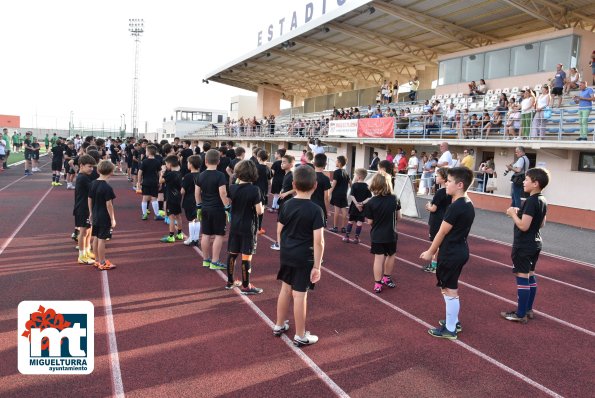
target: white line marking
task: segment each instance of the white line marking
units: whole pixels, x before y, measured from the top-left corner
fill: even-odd
[[[1,188],[0,187],[0,192],[6,189],[16,183],[29,176],[23,176],[21,177],[9,184]],[[50,163],[49,162],[45,164],[40,167],[43,167]],[[13,167],[11,166],[16,165],[14,164],[10,166]]]
[[[329,387],[338,397],[349,397],[349,395],[343,390],[307,355],[300,349],[293,345],[293,342],[285,334],[280,337],[286,345]],[[238,288],[233,288],[234,292],[241,297],[246,304],[271,328],[271,338],[272,336],[272,329],[274,325],[273,321],[251,300],[246,296],[241,294]],[[227,281],[227,276],[221,271],[216,271],[224,281]],[[194,246],[194,250],[203,258],[204,258],[202,251],[198,248]]]
[[[110,292],[107,271],[101,271],[102,275],[102,290],[105,309],[106,323],[109,355],[110,369],[112,380],[113,396],[119,398],[125,397],[120,367],[118,351],[114,325]]]
[[[561,395],[539,383],[509,367],[504,364],[459,340],[452,340],[452,342],[496,366],[506,372],[518,378],[522,381],[553,397],[561,397]],[[325,267],[325,272],[326,272],[369,296],[403,315],[427,328],[432,328],[433,326],[412,314],[368,291],[358,285]],[[261,235],[263,236],[271,241],[274,241],[266,235]],[[368,246],[366,245],[360,243],[362,246]]]

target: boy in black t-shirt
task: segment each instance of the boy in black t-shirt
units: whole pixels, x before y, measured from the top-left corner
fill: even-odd
[[[536,278],[534,273],[536,265],[542,246],[542,241],[540,230],[545,224],[547,211],[547,202],[541,191],[549,184],[549,172],[542,168],[533,168],[526,172],[523,188],[524,192],[530,195],[522,205],[521,209],[513,207],[507,209],[506,214],[514,221],[514,237],[511,256],[513,264],[513,272],[516,276],[518,306],[516,311],[502,312],[501,316],[510,321],[525,323],[530,319],[534,319],[533,306],[537,288]]]
[[[458,280],[462,270],[469,257],[469,250],[467,240],[475,215],[473,204],[466,193],[473,180],[473,172],[465,167],[454,167],[447,170],[446,193],[452,197],[452,203],[447,209],[439,230],[434,239],[429,249],[421,254],[420,258],[430,262],[432,257],[439,249],[436,272],[437,284],[440,288],[444,298],[446,309],[446,319],[439,322],[440,327],[428,330],[429,334],[435,337],[455,340],[462,328],[458,318],[460,306],[458,291]]]
[[[346,162],[346,158],[343,156],[338,156],[336,162],[337,169],[333,172],[333,176],[331,185],[330,194],[331,198],[330,203],[334,208],[333,227],[329,230],[335,233],[339,232],[339,224],[341,233],[346,233],[345,223],[346,221],[348,204],[347,199],[347,192],[351,182],[347,173],[344,169]]]
[[[330,198],[329,191],[331,187],[331,183],[329,177],[324,173],[327,163],[327,156],[322,153],[314,155],[314,164],[316,175],[317,184],[315,189],[311,196],[311,200],[323,210],[324,224],[325,228],[330,207]]]
[[[283,204],[292,198],[296,190],[293,187],[293,174],[292,170],[295,160],[293,156],[285,154],[282,158],[281,166],[285,173],[281,189],[281,193],[279,194],[278,209],[279,213],[281,211]],[[280,250],[279,242],[280,238],[280,231],[277,231],[277,239],[271,246],[271,250]]]
[[[230,186],[230,195],[232,208],[228,244],[227,274],[228,280],[225,289],[231,289],[240,284],[234,280],[234,269],[237,258],[241,253],[241,264],[242,274],[241,293],[245,295],[260,294],[263,290],[254,286],[250,283],[251,265],[252,257],[256,249],[258,222],[258,216],[263,214],[262,194],[259,187],[253,184],[258,179],[258,172],[256,166],[250,161],[240,161],[235,168],[236,176],[239,182]]]
[[[269,168],[266,164],[269,156],[265,150],[260,150],[257,155],[258,160],[258,164],[256,166],[258,178],[255,184],[260,190],[263,207],[268,204],[268,195],[269,187],[272,176],[271,170]],[[266,231],[262,228],[263,216],[262,212],[258,217],[258,234],[263,235]]]
[[[276,278],[282,281],[282,286],[277,303],[277,315],[276,324],[273,329],[274,335],[279,336],[289,329],[288,316],[292,297],[296,332],[293,341],[296,346],[310,345],[318,342],[318,336],[313,335],[305,329],[307,304],[307,292],[310,286],[320,280],[321,274],[321,264],[324,248],[324,219],[321,208],[311,201],[311,195],[315,188],[316,182],[315,171],[309,167],[299,167],[294,172],[293,188],[296,192],[296,197],[284,204],[280,211],[277,228],[281,236],[280,269]]]
[[[372,225],[370,234],[371,240],[371,246],[370,253],[374,255],[373,273],[375,282],[373,290],[376,293],[380,293],[385,285],[390,288],[397,287],[392,278],[392,274],[394,267],[396,248],[397,250],[397,237],[396,226],[397,220],[401,218],[400,208],[401,208],[399,201],[393,193],[391,184],[385,176],[381,174],[376,174],[373,178],[370,185],[370,191],[375,195],[367,203],[364,209],[364,213],[368,223]]]
[[[169,220],[169,234],[159,240],[163,243],[173,243],[177,240],[183,240],[181,211],[181,202],[182,176],[180,169],[179,158],[175,155],[168,155],[165,160],[165,170],[161,174],[159,184],[165,184],[165,194],[167,213]]]
[[[159,175],[162,165],[160,160],[156,159],[157,148],[150,144],[147,148],[147,157],[140,163],[140,167],[138,173],[137,191],[141,189],[142,195],[142,200],[141,204],[142,214],[142,220],[148,220],[148,215],[147,211],[148,207],[147,203],[151,201],[153,211],[154,211],[156,221],[165,219],[159,215],[158,193],[159,191]]]
[[[229,202],[227,197],[226,182],[225,175],[216,169],[220,158],[219,150],[211,149],[205,153],[205,161],[207,166],[206,170],[200,173],[195,189],[195,196],[197,211],[197,217],[201,224],[203,232],[201,242],[201,246],[203,254],[203,266],[215,270],[222,270],[227,269],[227,265],[220,262],[220,252],[226,230],[226,214],[230,209]],[[211,244],[211,236],[215,237]]]
[[[94,264],[94,257],[91,253],[90,239],[91,235],[88,200],[90,188],[92,183],[91,175],[97,163],[92,156],[86,154],[79,157],[78,161],[79,169],[79,173],[76,180],[73,215],[75,219],[75,227],[78,228],[78,244],[79,248],[78,263],[90,265]]]
[[[38,166],[39,166],[40,150],[40,145],[38,141],[37,137],[33,137],[33,140],[31,144],[32,152],[33,153],[32,160],[32,170],[33,172],[37,172],[41,171]]]
[[[113,173],[115,167],[111,161],[103,160],[98,163],[97,169],[100,175],[98,179],[92,182],[88,196],[89,217],[91,222],[92,230],[92,236],[96,238],[93,243],[93,251],[96,257],[95,266],[100,270],[110,270],[115,268],[116,266],[106,259],[106,252],[105,241],[111,239],[113,229],[116,227],[116,220],[113,205],[113,201],[116,197],[112,188],[107,182]]]
[[[189,226],[189,230],[188,239],[183,243],[188,246],[198,246],[198,240],[200,233],[200,221],[197,220],[195,193],[195,185],[197,181],[201,164],[201,158],[197,155],[193,155],[188,158],[187,167],[190,172],[183,177],[181,193],[183,198],[182,201],[182,207],[186,216]]]
[[[32,134],[29,130],[25,135],[25,138],[23,142],[24,151],[25,165],[25,176],[30,176],[33,174],[32,167],[32,163],[33,153],[31,145],[32,141]],[[17,150],[18,153],[18,147]]]
[[[364,206],[372,196],[367,183],[364,182],[367,175],[366,169],[360,168],[355,170],[355,178],[350,191],[351,203],[349,209],[349,219],[346,229],[346,233],[342,241],[358,244],[360,242],[359,237],[361,233],[363,223],[365,219],[364,212]],[[352,230],[354,222],[356,225],[355,236],[351,240],[349,236]]]
[[[229,168],[231,161],[231,159],[226,156],[227,148],[223,146],[218,149],[220,154],[220,158],[219,163],[217,166],[217,170],[223,173],[226,179],[227,187],[229,184],[230,177],[227,171],[228,167]]]
[[[235,179],[234,170],[235,166],[242,160],[244,160],[245,154],[245,149],[242,147],[238,147],[234,149],[235,154],[234,158],[230,160],[230,163],[226,170],[226,172],[229,177],[229,181],[230,185],[236,183]]]
[[[273,213],[279,209],[278,200],[279,202],[279,194],[280,194],[285,173],[281,165],[282,163],[282,158],[285,154],[286,151],[283,147],[275,152],[275,160],[271,166],[271,170],[273,174],[273,177],[271,187],[271,194],[273,194],[273,202],[270,208],[269,207],[269,212]]]
[[[52,161],[51,165],[52,175],[52,186],[61,186],[60,179],[61,171],[63,167],[64,155],[64,148],[62,142],[60,138],[58,138],[55,144],[51,150]]]
[[[181,161],[180,162],[180,170],[183,176],[190,172],[189,171],[188,166],[187,168],[188,162],[188,158],[193,155],[193,150],[189,147],[191,147],[191,141],[189,140],[183,140],[182,143],[182,149],[180,152]]]
[[[447,180],[447,168],[438,168],[436,171],[436,184],[440,187],[436,192],[431,202],[426,203],[425,209],[430,211],[428,225],[429,223],[429,240],[433,241],[439,229],[444,217],[446,210],[453,199],[447,194],[444,186]],[[431,261],[427,266],[423,268],[423,271],[435,274],[437,265],[437,253],[435,253]]]
[[[67,185],[67,189],[71,190],[75,190],[74,181],[76,172],[74,168],[73,160],[77,156],[77,152],[74,146],[74,141],[67,141],[66,146],[64,149],[64,169],[66,176]]]

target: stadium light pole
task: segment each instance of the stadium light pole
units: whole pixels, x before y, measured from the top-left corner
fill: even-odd
[[[144,19],[129,19],[129,31],[134,39],[135,41],[135,61],[133,85],[132,112],[132,129],[133,137],[138,137],[138,129],[137,125],[138,115],[138,92],[139,88],[138,86],[139,64],[139,54],[140,38],[144,31]]]

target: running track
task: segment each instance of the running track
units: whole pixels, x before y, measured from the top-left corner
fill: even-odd
[[[400,221],[396,272],[397,288],[376,295],[371,293],[372,277],[368,230],[365,226],[361,245],[343,244],[337,235],[326,233],[325,265],[321,280],[309,297],[308,329],[321,337],[317,345],[300,350],[293,348],[288,339],[277,339],[270,332],[280,283],[275,280],[279,254],[269,249],[276,219],[267,213],[265,220],[266,235],[262,236],[254,259],[253,282],[266,291],[262,295],[246,298],[223,289],[223,273],[202,269],[200,251],[180,244],[162,245],[157,239],[167,232],[164,223],[140,220],[139,199],[122,176],[111,180],[116,192],[115,208],[118,224],[109,247],[110,257],[119,268],[106,274],[76,263],[76,254],[69,236],[71,232],[73,192],[51,187],[47,163],[43,173],[21,180],[22,167],[16,167],[0,176],[0,199],[4,208],[0,229],[0,348],[0,396],[28,397],[39,396],[226,396],[309,396],[313,397],[340,396],[532,396],[591,396],[594,387],[595,269],[592,265],[545,255],[540,258],[535,320],[524,326],[500,320],[499,311],[513,309],[516,292],[509,262],[510,246],[476,237],[469,239],[472,256],[463,273],[460,287],[462,332],[457,343],[431,338],[425,330],[444,316],[444,303],[435,284],[435,276],[419,271],[423,263],[417,256],[428,247],[426,225],[409,220]],[[89,300],[95,305],[95,371],[90,376],[23,376],[17,371],[16,309],[20,300]]]

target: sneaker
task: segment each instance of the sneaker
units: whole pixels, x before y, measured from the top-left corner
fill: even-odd
[[[275,325],[273,329],[273,334],[278,337],[279,337],[284,333],[288,331],[289,327],[289,320],[285,320],[283,325],[281,326]]]
[[[266,230],[262,228],[260,228],[257,233],[258,235],[262,235],[266,233]]]
[[[349,240],[349,242],[355,244],[359,244],[360,242],[359,236],[358,238],[357,236]]]
[[[74,232],[71,235],[71,239],[76,242],[78,242],[78,234]]]
[[[159,210],[158,213],[159,216],[164,217],[165,217],[166,214],[164,210]]]
[[[456,333],[458,333],[462,332],[462,326],[460,322],[457,322],[456,325]],[[439,320],[439,322],[438,322],[440,326],[446,326],[446,321],[444,320]]]
[[[337,227],[333,227],[328,229],[330,230],[329,231],[334,233],[338,233],[339,231]]]
[[[212,270],[225,270],[227,269],[227,265],[219,262],[211,262],[209,268]]]
[[[342,242],[347,243],[349,243],[350,239],[348,236],[346,236],[342,238]]]
[[[341,233],[344,234],[346,233],[346,228],[344,227],[342,228],[341,229]]]
[[[269,247],[273,250],[279,251],[280,250],[280,246],[279,246],[278,242],[275,242]]]
[[[297,335],[294,336],[293,342],[295,346],[299,347],[314,344],[318,342],[318,336],[310,334],[310,332],[306,331],[303,337],[301,337]]]
[[[501,314],[500,314],[504,319],[515,322],[518,322],[522,324],[526,324],[528,320],[528,316],[526,315],[522,318],[517,315],[515,311],[510,311],[512,312],[501,312]]]
[[[183,240],[184,238],[183,233],[178,233],[180,234],[176,234],[175,237],[178,240]]]
[[[373,291],[376,293],[381,293],[382,291],[382,284],[380,283],[376,283],[375,282]]]
[[[236,279],[233,283],[227,282],[225,288],[226,290],[230,290],[234,288],[235,287],[239,287],[242,285],[241,281],[237,280]]]
[[[71,184],[68,184],[66,188],[68,190],[75,190],[75,186]]]
[[[194,241],[190,238],[192,237],[188,237],[188,239],[187,239],[182,243],[187,246],[191,246],[195,243],[193,243]]]
[[[526,311],[526,315],[528,319],[534,319],[534,313],[532,309]]]
[[[148,220],[148,213],[144,213],[146,214],[143,214],[141,219],[144,220]]]
[[[95,263],[95,261],[83,255],[78,257],[78,263],[80,264],[87,265],[91,265]]]
[[[170,235],[167,235],[160,239],[160,242],[165,243],[174,243],[175,241],[175,237]]]
[[[381,281],[382,285],[384,285],[390,288],[395,288],[396,286],[395,282],[393,281],[391,276],[383,276],[382,280]]]
[[[161,216],[158,215],[154,217],[154,220],[157,221],[161,221],[165,220],[165,218]]]
[[[423,268],[424,273],[425,272],[432,273],[436,273],[436,267],[433,267],[432,264],[430,264]]]
[[[55,183],[56,185],[55,181],[52,181],[51,186],[56,186]]]
[[[264,291],[263,290],[262,288],[258,288],[254,286],[251,284],[250,283],[248,287],[242,287],[240,290],[241,294],[244,295],[251,295],[260,294]]]
[[[111,270],[117,267],[116,266],[116,265],[111,263],[109,260],[106,260],[104,264],[98,263],[97,267],[99,271],[100,270]]]
[[[428,332],[431,336],[453,340],[457,340],[457,333],[456,331],[452,332],[447,330],[445,326],[441,326],[440,328],[429,329]]]
[[[86,257],[93,260],[95,259],[95,256],[93,252],[89,251],[86,252]]]
[[[63,184],[59,182],[54,183],[57,184],[54,186],[62,186]],[[30,173],[29,175],[31,175]]]
[[[170,223],[169,217],[164,217],[163,219],[165,224],[167,225],[171,224]]]
[[[204,266],[202,267],[210,268],[211,264],[211,259],[203,259],[202,265]]]

